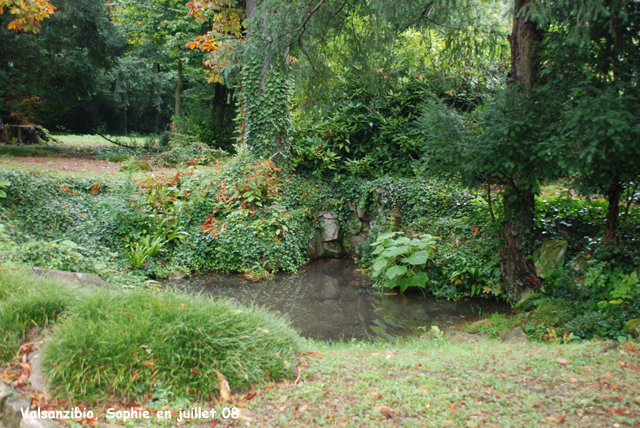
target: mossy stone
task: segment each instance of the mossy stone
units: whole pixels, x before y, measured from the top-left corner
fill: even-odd
[[[624,327],[624,330],[634,338],[639,338],[640,336],[640,318],[635,318],[637,319],[632,319],[627,322]]]
[[[562,261],[567,251],[568,243],[566,240],[547,240],[534,252],[535,266],[536,272],[539,277],[544,278],[558,266]]]

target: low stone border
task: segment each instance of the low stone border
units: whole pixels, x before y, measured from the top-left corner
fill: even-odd
[[[14,390],[0,381],[0,428],[62,428],[61,425],[49,419],[40,419],[28,417],[23,418],[23,412],[30,411],[31,401],[17,394]]]

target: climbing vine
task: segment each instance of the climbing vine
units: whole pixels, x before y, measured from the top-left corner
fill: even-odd
[[[290,155],[291,149],[290,137],[292,126],[292,118],[289,108],[289,100],[292,89],[292,83],[286,74],[286,70],[271,65],[267,66],[268,62],[254,59],[243,68],[243,101],[245,118],[244,141],[250,157],[254,159],[265,158],[272,158],[279,164],[284,164]]]

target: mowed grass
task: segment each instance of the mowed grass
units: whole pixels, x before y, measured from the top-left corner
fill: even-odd
[[[113,146],[111,145],[113,144],[98,135],[52,135],[55,140],[66,146],[81,147]],[[145,137],[112,137],[115,139],[129,145],[143,145],[146,139]]]
[[[491,339],[475,344],[453,344],[444,339],[432,341],[417,340],[401,344],[381,344],[357,342],[334,344],[307,342],[300,361],[301,375],[300,380],[257,384],[255,392],[236,391],[235,404],[213,405],[184,401],[167,403],[164,399],[149,405],[153,409],[172,409],[172,419],[159,419],[155,416],[126,422],[127,427],[179,426],[194,427],[224,426],[287,427],[515,427],[639,427],[640,415],[640,353],[637,344],[623,345],[606,353],[600,353],[605,344],[598,342],[568,345],[526,344],[507,344]],[[224,407],[235,407],[240,411],[237,419],[217,417],[217,423],[210,420],[188,420],[177,423],[178,411],[200,406],[216,409],[219,416]]]
[[[414,427],[543,427],[561,426],[588,427],[640,426],[640,352],[632,344],[601,354],[602,342],[571,345],[521,344],[515,345],[490,340],[476,344],[453,344],[442,341],[416,341],[401,345],[382,345],[359,343],[331,345],[320,344],[312,349],[324,353],[308,356],[310,367],[303,369],[304,383],[295,386],[283,384],[264,390],[246,406],[255,427],[368,427],[391,426]]]

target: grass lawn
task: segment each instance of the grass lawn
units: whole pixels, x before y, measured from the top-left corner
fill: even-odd
[[[110,146],[113,145],[99,135],[52,135],[54,139],[58,141],[64,146],[85,147]],[[117,140],[130,145],[142,145],[146,139],[145,137],[113,137]]]
[[[203,420],[177,422],[180,409],[186,410],[192,407],[215,408],[220,415],[224,407],[180,402],[168,403],[162,400],[146,405],[151,409],[171,409],[174,413],[171,419],[157,419],[152,412],[149,419],[131,420],[124,424],[129,427],[179,426],[332,427],[379,427],[383,426],[414,427],[611,427],[640,426],[640,351],[637,344],[622,345],[603,354],[604,344],[599,342],[567,345],[528,344],[505,344],[491,339],[477,344],[455,344],[442,339],[433,341],[418,340],[403,344],[379,344],[356,342],[341,344],[309,343],[300,364],[301,376],[297,384],[293,380],[256,386],[255,391],[238,394],[235,398],[240,417],[236,420],[217,417],[218,422]]]
[[[247,406],[257,427],[340,426],[344,427],[381,426],[440,427],[531,427],[564,425],[585,427],[624,426],[640,426],[640,350],[630,344],[601,355],[602,343],[592,343],[576,345],[506,344],[492,340],[477,344],[453,344],[444,341],[418,341],[404,345],[383,345],[356,343],[333,345],[319,345],[315,348],[323,353],[308,357],[310,366],[302,371],[305,382],[296,386],[283,384],[261,392]]]

